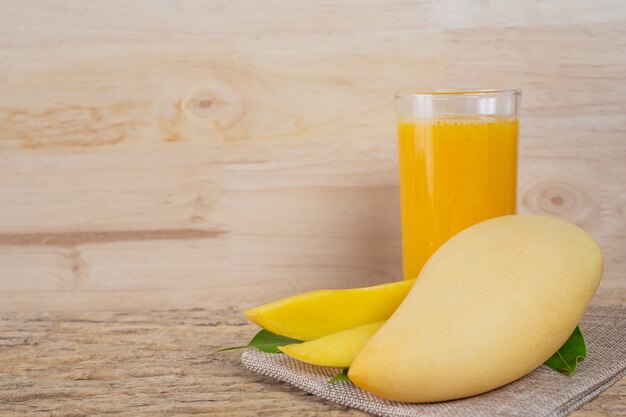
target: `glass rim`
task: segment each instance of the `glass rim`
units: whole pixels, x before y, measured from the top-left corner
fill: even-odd
[[[421,97],[424,96],[478,96],[476,97],[499,94],[510,94],[514,96],[518,96],[522,94],[522,89],[484,89],[462,90],[458,90],[439,89],[431,91],[409,92],[396,91],[393,95],[397,98]]]

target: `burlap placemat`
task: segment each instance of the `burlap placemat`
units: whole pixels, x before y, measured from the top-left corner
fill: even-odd
[[[568,376],[542,366],[525,377],[501,388],[478,396],[460,400],[428,404],[410,404],[383,400],[347,382],[326,383],[339,370],[309,365],[292,359],[282,354],[268,354],[253,350],[244,351],[241,362],[250,370],[291,384],[303,390],[335,403],[365,411],[380,416],[398,417],[497,416],[561,417],[567,415],[595,397],[626,374],[626,308],[612,307],[590,307],[580,325],[587,342],[588,355],[573,375]]]

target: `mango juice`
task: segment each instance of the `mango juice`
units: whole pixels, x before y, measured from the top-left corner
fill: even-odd
[[[515,213],[516,203],[518,123],[516,118],[447,117],[412,119],[401,119],[398,123],[399,160],[402,228],[403,275],[406,280],[416,278],[423,266],[436,249],[461,230],[486,219]]]

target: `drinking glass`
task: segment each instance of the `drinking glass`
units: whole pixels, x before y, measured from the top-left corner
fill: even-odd
[[[516,208],[518,144],[518,113],[521,90],[479,90],[475,91],[440,91],[404,94],[399,92],[395,98],[397,118],[401,204],[403,275],[405,279],[416,278],[429,257],[444,243],[455,234],[476,223],[490,218],[514,213]]]

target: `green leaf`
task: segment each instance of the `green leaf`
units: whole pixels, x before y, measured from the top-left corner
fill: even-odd
[[[247,345],[228,347],[217,350],[217,352],[239,349],[250,348],[254,348],[267,353],[281,353],[277,347],[279,346],[297,343],[302,343],[302,341],[275,334],[265,330],[261,330],[253,337]]]
[[[341,373],[337,374],[327,381],[327,384],[332,384],[341,381],[346,381],[350,382],[350,378],[348,376],[348,368],[344,369],[343,369]]]
[[[587,351],[584,338],[580,330],[577,326],[572,334],[561,348],[551,357],[545,362],[545,365],[560,372],[564,372],[571,375],[575,371],[578,364],[581,361],[586,358]]]

